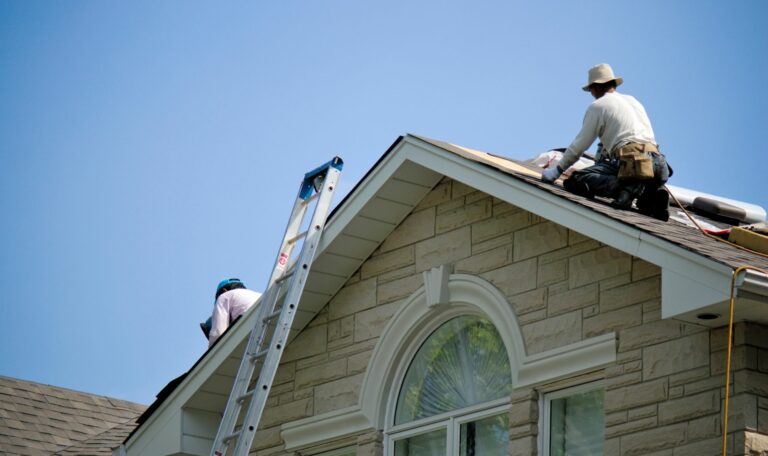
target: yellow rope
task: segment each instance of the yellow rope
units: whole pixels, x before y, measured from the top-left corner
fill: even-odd
[[[760,268],[749,266],[740,266],[733,271],[731,282],[729,305],[728,338],[725,377],[725,393],[723,417],[723,428],[722,451],[722,456],[727,456],[727,439],[728,421],[729,401],[730,379],[731,360],[732,350],[733,324],[735,301],[735,284],[737,276],[741,271],[752,270],[768,275],[768,271]]]

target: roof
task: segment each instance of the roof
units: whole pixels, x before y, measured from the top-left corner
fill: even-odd
[[[533,168],[527,163],[483,152],[476,151],[433,139],[417,136],[421,140],[476,162],[490,166],[540,189],[573,202],[625,224],[653,235],[732,268],[747,265],[768,269],[768,258],[743,250],[705,235],[697,229],[673,220],[663,222],[632,210],[621,210],[611,207],[608,200],[598,198],[590,199],[568,192],[559,185],[542,183],[538,176],[540,171],[527,172],[521,168]]]
[[[84,393],[68,389],[0,376],[0,453],[14,455],[111,455],[111,449],[118,446],[135,425],[135,418],[147,407],[139,404],[103,396]]]
[[[539,169],[523,162],[415,135],[406,135],[398,138],[384,154],[336,207],[329,217],[305,286],[291,332],[293,338],[303,329],[430,191],[445,177],[451,178],[634,256],[662,267],[663,317],[695,319],[698,309],[719,310],[727,298],[731,271],[744,264],[768,269],[768,259],[709,238],[696,229],[675,221],[663,222],[636,212],[613,209],[603,198],[587,199],[567,192],[561,186],[541,183]],[[256,314],[252,310],[195,363],[186,377],[166,388],[125,443],[131,455],[131,446],[144,447],[137,442],[152,438],[146,430],[165,420],[159,417],[183,407],[211,413],[221,413],[233,378]],[[766,284],[760,283],[760,302],[742,303],[737,318],[752,319],[755,315],[768,320],[763,301]],[[722,320],[710,320],[709,325],[722,325]]]

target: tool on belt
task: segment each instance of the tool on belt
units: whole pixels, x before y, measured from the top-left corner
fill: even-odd
[[[630,143],[618,149],[617,154],[620,164],[618,174],[619,180],[645,180],[654,178],[653,159],[652,154],[659,153],[658,147],[652,144]]]

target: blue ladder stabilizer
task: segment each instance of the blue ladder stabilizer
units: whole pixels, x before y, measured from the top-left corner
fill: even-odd
[[[328,169],[332,167],[340,171],[343,169],[343,160],[337,156],[331,160],[311,171],[305,174],[299,195],[300,198],[305,200],[311,197],[314,186],[314,179],[317,177],[326,173]]]

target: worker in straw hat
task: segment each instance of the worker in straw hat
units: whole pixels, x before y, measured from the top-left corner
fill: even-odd
[[[223,280],[217,285],[215,296],[215,303],[212,317],[208,319],[205,323],[201,323],[201,328],[209,341],[210,348],[216,341],[228,328],[234,321],[242,315],[260,298],[261,294],[257,292],[247,289],[242,281],[236,278]]]
[[[561,160],[545,169],[541,177],[544,182],[552,183],[567,169],[576,162],[596,138],[600,139],[594,166],[573,172],[563,183],[564,188],[574,193],[588,197],[599,196],[613,199],[612,206],[621,209],[629,209],[636,198],[639,212],[664,221],[668,220],[669,195],[663,187],[671,173],[665,157],[659,151],[649,119],[644,108],[634,97],[617,92],[616,88],[623,83],[623,78],[615,76],[609,64],[599,64],[589,69],[588,82],[582,89],[591,93],[595,100],[588,108],[584,118],[582,129],[565,152]]]

